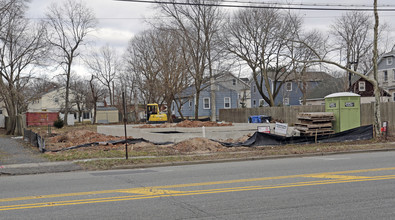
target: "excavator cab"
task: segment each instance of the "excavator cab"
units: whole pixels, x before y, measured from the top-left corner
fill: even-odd
[[[167,122],[167,114],[163,113],[162,114],[159,110],[159,107],[157,103],[153,103],[151,104],[147,104],[146,108],[147,116],[147,121],[149,124],[158,123],[163,123]]]

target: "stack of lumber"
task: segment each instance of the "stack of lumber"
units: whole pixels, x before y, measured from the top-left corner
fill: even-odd
[[[323,135],[332,134],[335,132],[332,128],[332,121],[335,120],[334,113],[332,112],[307,112],[305,113],[298,113],[297,117],[299,121],[300,122],[295,124],[296,128],[296,129],[300,131],[302,135],[308,136]]]

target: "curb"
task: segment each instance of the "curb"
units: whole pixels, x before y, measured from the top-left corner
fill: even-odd
[[[149,168],[156,167],[177,166],[190,165],[203,164],[218,163],[233,162],[255,160],[285,159],[290,158],[315,157],[319,156],[338,155],[343,154],[366,153],[382,152],[395,151],[395,148],[386,148],[382,149],[358,150],[347,151],[331,152],[310,153],[304,154],[275,155],[273,156],[258,156],[239,158],[233,158],[213,160],[182,161],[178,162],[143,164],[139,164],[125,165],[113,167],[106,170],[131,169]],[[100,160],[123,159],[125,158],[97,158],[93,159],[89,159],[69,161],[55,162],[30,163],[20,164],[0,165],[0,176],[5,175],[27,175],[32,174],[55,173],[63,172],[82,171],[86,170],[76,163],[81,162]],[[156,158],[151,156],[149,157],[132,157],[128,159],[130,160],[144,158]]]
[[[365,153],[384,152],[391,151],[395,151],[395,148],[387,148],[383,149],[359,150],[348,151],[328,152],[301,154],[279,155],[269,156],[237,158],[233,158],[213,160],[208,160],[186,161],[166,163],[139,164],[131,165],[125,165],[113,167],[107,170],[128,169],[150,168],[155,167],[178,166],[187,165],[206,164],[215,163],[236,162],[240,161],[259,160],[282,159],[292,158],[311,157],[321,156],[336,155],[344,154]],[[113,157],[108,159],[114,159]],[[131,160],[134,158],[128,158]]]

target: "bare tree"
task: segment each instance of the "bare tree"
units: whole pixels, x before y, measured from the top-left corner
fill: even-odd
[[[99,51],[93,51],[90,56],[90,57],[85,60],[85,62],[99,82],[104,85],[107,89],[110,99],[110,105],[114,105],[112,86],[116,77],[120,74],[120,71],[122,66],[120,58],[116,51],[108,45],[101,47]]]
[[[91,91],[90,90],[90,86],[88,81],[84,80],[79,77],[74,77],[74,78],[71,82],[70,90],[73,98],[74,99],[70,100],[77,107],[78,119],[79,123],[83,117],[84,112],[85,112],[91,109],[88,107],[89,101],[88,103],[88,98]]]
[[[148,97],[148,102],[156,101],[166,103],[169,108],[179,93],[187,87],[187,67],[182,51],[182,47],[183,41],[179,39],[179,35],[172,30],[164,28],[146,31],[142,36],[145,37],[135,37],[131,42],[128,48],[127,56],[128,66],[130,71],[135,74],[135,78],[140,85],[141,91],[145,91],[146,97]],[[171,120],[170,113],[168,110],[168,119]]]
[[[24,0],[14,0],[10,1],[2,0],[0,2],[0,92],[11,120],[10,133],[14,134],[16,126],[16,118],[17,114],[26,109],[26,98],[22,93],[33,71],[33,67],[45,59],[45,52],[46,46],[43,40],[43,36],[45,32],[43,25],[33,25],[29,20],[24,17],[27,7]]]
[[[224,45],[231,54],[248,65],[252,73],[252,76],[258,91],[265,101],[271,106],[275,106],[275,99],[279,92],[282,85],[286,82],[289,75],[295,68],[291,53],[289,49],[292,45],[291,37],[297,34],[301,26],[301,21],[298,17],[273,9],[243,9],[236,12],[227,25],[224,37]]]
[[[308,70],[318,65],[316,63],[308,61],[315,59],[315,54],[308,48],[304,44],[294,43],[290,49],[291,53],[293,54],[291,57],[295,62],[294,66],[296,67],[293,73],[294,79],[298,86],[302,94],[302,104],[306,106],[306,97],[310,89],[314,89],[309,87],[308,81],[311,79],[312,75],[308,74]],[[325,40],[319,31],[313,30],[301,36],[305,42],[317,51],[325,54],[325,50],[323,42],[325,42]],[[298,62],[298,60],[303,60],[306,62]],[[321,56],[325,56],[324,54]]]
[[[331,32],[336,40],[335,42],[341,55],[343,50],[345,53],[345,64],[349,68],[355,71],[362,71],[358,68],[359,65],[366,55],[372,55],[368,52],[372,50],[373,44],[372,38],[373,32],[372,28],[373,26],[372,16],[364,12],[355,11],[351,11],[344,14],[339,18],[335,22],[331,27]],[[349,86],[351,86],[351,73],[349,73]]]
[[[146,102],[151,103],[155,102],[158,103],[162,103],[163,101],[162,97],[163,92],[161,89],[161,83],[159,80],[159,75],[161,68],[158,63],[157,55],[155,52],[155,48],[152,46],[153,40],[156,36],[156,32],[151,29],[133,37],[130,41],[125,55],[127,64],[128,71],[133,74],[134,74],[134,78],[140,91],[145,98]]]
[[[95,76],[93,75],[91,75],[89,82],[90,95],[89,95],[87,100],[89,104],[89,106],[91,106],[93,110],[93,116],[92,123],[94,124],[96,123],[97,107],[97,103],[100,99],[104,97],[105,92],[104,89],[101,88],[96,81],[97,80]]]
[[[194,87],[196,91],[196,100],[199,100],[202,86],[205,82],[205,74],[207,73],[210,78],[214,77],[213,67],[215,62],[219,62],[220,57],[218,52],[215,48],[215,36],[218,32],[221,25],[220,18],[223,17],[216,3],[218,1],[208,0],[187,0],[185,4],[161,4],[160,6],[164,14],[172,18],[170,28],[175,28],[184,42],[183,55],[187,62],[191,62],[188,66],[188,72],[193,79]],[[216,120],[215,97],[213,89],[211,92],[211,120]],[[199,111],[199,102],[195,102],[195,119],[198,119]],[[176,0],[171,0],[170,3],[176,3]]]
[[[152,44],[156,55],[158,59],[158,64],[161,68],[159,79],[161,83],[161,91],[163,91],[163,98],[168,107],[167,116],[168,114],[168,120],[172,122],[170,107],[173,102],[177,97],[188,85],[187,65],[184,58],[182,56],[182,41],[180,41],[179,36],[172,30],[160,29],[157,33]]]
[[[54,47],[54,58],[63,70],[63,74],[66,76],[65,89],[66,87],[65,102],[65,122],[67,123],[68,112],[70,111],[70,102],[69,98],[72,69],[72,65],[76,57],[80,55],[79,50],[80,46],[84,44],[87,36],[95,27],[97,23],[92,10],[83,4],[84,3],[71,0],[66,0],[60,5],[53,3],[48,9],[46,16],[47,17],[46,22],[49,29],[47,39],[50,44]]]

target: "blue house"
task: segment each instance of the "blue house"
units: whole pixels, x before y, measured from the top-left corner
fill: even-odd
[[[172,107],[172,114],[177,117],[181,117],[178,106],[181,104],[180,110],[183,116],[188,119],[193,119],[195,115],[195,105],[196,101],[200,102],[199,103],[199,107],[198,114],[199,118],[207,118],[211,116],[211,111],[212,109],[210,97],[211,97],[210,88],[209,84],[204,84],[201,88],[200,96],[198,101],[196,98],[196,89],[192,86],[187,88],[177,99],[177,104],[173,102]],[[238,108],[238,91],[228,88],[217,83],[215,92],[216,108],[216,115],[219,116],[219,109]]]
[[[317,86],[321,82],[333,78],[333,77],[329,75],[324,72],[307,72],[303,74],[304,82],[295,74],[291,74],[287,79],[281,86],[279,92],[274,101],[276,106],[283,105],[283,106],[300,105],[302,104],[303,94],[303,88],[305,88],[306,94],[311,90]],[[264,101],[263,97],[261,95],[258,91],[258,89],[254,81],[251,81],[251,107],[255,107],[268,106],[268,103]],[[269,83],[271,91],[273,92],[274,84],[274,80],[269,77]],[[268,94],[266,89],[264,87],[263,91],[266,96]],[[282,82],[277,81],[278,87]],[[258,76],[258,80],[260,80],[260,76]]]

